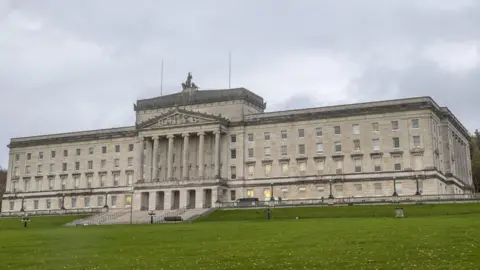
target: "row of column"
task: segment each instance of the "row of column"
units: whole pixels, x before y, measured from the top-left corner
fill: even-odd
[[[144,172],[143,156],[146,151],[146,160],[147,164],[152,164],[153,168],[150,181],[152,181],[158,178],[158,155],[160,136],[153,136],[153,147],[151,141],[146,137],[139,137],[137,151],[137,180],[148,180],[143,178]],[[175,134],[170,134],[165,137],[168,139],[167,157],[167,180],[173,180],[173,159]],[[206,132],[196,132],[199,139],[198,154],[198,160],[199,172],[198,176],[200,179],[204,178],[204,166],[205,138]],[[184,133],[180,135],[183,137],[183,156],[182,163],[183,169],[182,174],[184,179],[188,179],[188,167],[189,145],[189,141],[190,133]],[[215,136],[214,153],[215,178],[220,179],[220,131],[212,131]],[[145,140],[147,146],[145,151],[143,145]],[[151,175],[147,174],[147,178]]]

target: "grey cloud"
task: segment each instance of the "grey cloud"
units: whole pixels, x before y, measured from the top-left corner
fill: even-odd
[[[270,110],[298,108],[349,102],[417,95],[432,95],[441,105],[447,105],[471,130],[480,125],[474,114],[480,86],[478,68],[455,73],[441,69],[437,63],[431,62],[424,56],[424,50],[437,42],[480,42],[480,2],[467,0],[403,1],[372,0],[367,2],[350,0],[312,1],[245,0],[167,1],[94,0],[78,1],[31,0],[19,1],[0,1],[0,87],[1,113],[0,143],[7,144],[11,137],[34,135],[127,125],[133,124],[134,118],[132,103],[137,99],[160,95],[160,61],[164,61],[164,94],[178,91],[188,71],[193,72],[195,82],[203,88],[226,88],[228,84],[228,51],[233,53],[233,86],[244,86],[264,96]],[[327,55],[340,61],[323,64],[337,70],[334,80],[347,81],[347,86],[330,82],[329,74],[308,70],[319,67],[307,59],[306,54],[320,61]],[[0,151],[0,164],[6,167],[8,149],[4,146]],[[296,62],[284,61],[298,55],[304,58]],[[324,100],[324,94],[340,96]],[[320,86],[333,89],[318,89]]]

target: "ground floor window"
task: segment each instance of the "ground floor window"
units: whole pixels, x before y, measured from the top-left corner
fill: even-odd
[[[118,196],[112,196],[110,197],[111,199],[111,205],[112,207],[116,207],[117,197]]]
[[[76,206],[77,200],[76,198],[71,198],[71,204],[72,208],[76,208],[77,204]]]
[[[9,205],[10,212],[11,211],[15,210],[14,209],[15,203],[14,201],[11,201]]]
[[[230,193],[230,197],[232,201],[236,200],[236,191],[235,190],[231,190]]]
[[[37,210],[38,209],[39,201],[38,200],[34,200],[34,209]]]
[[[50,209],[51,207],[51,201],[52,200],[48,199],[46,201],[46,209]]]
[[[248,189],[247,192],[247,197],[250,198],[254,197],[254,190],[252,189]]]

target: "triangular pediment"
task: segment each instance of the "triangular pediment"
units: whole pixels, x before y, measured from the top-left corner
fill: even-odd
[[[185,110],[180,109],[176,108],[174,110],[137,124],[137,128],[141,129],[160,128],[179,126],[189,125],[193,125],[211,123],[224,123],[229,121],[222,117],[203,113]]]

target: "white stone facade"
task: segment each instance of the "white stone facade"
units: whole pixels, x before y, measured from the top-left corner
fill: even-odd
[[[395,191],[398,195],[431,194],[462,194],[471,192],[472,182],[468,132],[447,108],[438,106],[431,98],[425,97],[326,107],[274,112],[264,112],[266,106],[262,98],[245,89],[213,90],[200,91],[188,87],[179,93],[140,101],[135,105],[137,123],[131,127],[11,139],[6,192],[3,198],[2,212],[66,209],[77,209],[101,207],[124,208],[132,206],[137,210],[155,210],[186,208],[211,208],[218,202],[231,202],[240,198],[251,197],[267,200],[272,196],[283,200],[354,197],[391,196]]]

